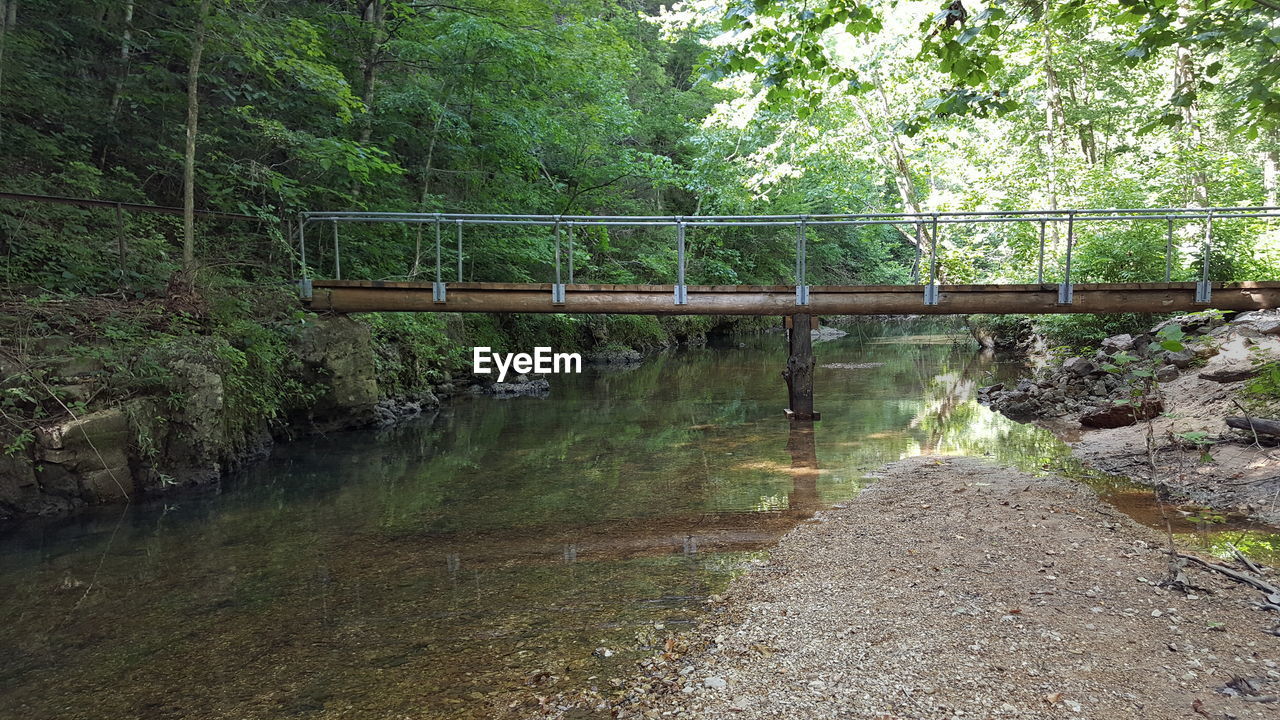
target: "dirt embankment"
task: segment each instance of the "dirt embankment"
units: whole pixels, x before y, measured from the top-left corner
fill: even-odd
[[[1015,419],[1039,422],[1072,446],[1074,455],[1091,467],[1163,487],[1176,496],[1220,509],[1236,511],[1274,523],[1280,523],[1280,451],[1276,438],[1228,428],[1224,418],[1261,413],[1264,418],[1276,414],[1275,401],[1246,392],[1246,385],[1270,364],[1280,360],[1280,313],[1272,311],[1243,314],[1227,324],[1198,317],[1178,319],[1187,334],[1183,351],[1163,351],[1155,334],[1107,337],[1093,357],[1074,357],[1009,386],[983,388],[982,401]],[[1121,354],[1138,359],[1116,372],[1116,357]],[[1157,381],[1147,388],[1148,380],[1134,375],[1134,369],[1153,372]]]
[[[969,459],[923,457],[894,463],[859,497],[796,528],[783,539],[767,564],[736,580],[721,605],[724,612],[693,635],[691,652],[661,656],[624,693],[612,688],[580,703],[549,704],[560,717],[812,718],[1088,718],[1100,720],[1186,718],[1276,718],[1280,712],[1280,637],[1272,634],[1280,616],[1257,608],[1263,594],[1192,566],[1186,570],[1189,593],[1159,587],[1169,566],[1161,535],[1134,523],[1078,483],[1053,477],[1036,477]]]

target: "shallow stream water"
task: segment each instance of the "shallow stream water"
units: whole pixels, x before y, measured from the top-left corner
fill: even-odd
[[[662,354],[635,367],[556,377],[548,398],[456,398],[441,413],[388,430],[344,433],[292,443],[217,494],[94,512],[71,520],[31,524],[0,536],[0,718],[479,718],[565,690],[594,686],[603,691],[703,613],[704,602],[786,531],[822,508],[855,496],[877,466],[911,455],[937,453],[985,456],[1031,470],[1067,470],[1094,484],[1142,521],[1156,522],[1149,496],[1118,480],[1092,476],[1071,465],[1066,447],[1046,432],[993,414],[974,401],[977,386],[1016,371],[980,354],[966,336],[938,323],[860,326],[843,339],[817,344],[816,404],[823,417],[812,433],[790,428],[782,414],[784,341],[773,333]],[[1181,540],[1221,550],[1231,541],[1264,558],[1280,537],[1239,523],[1205,525],[1183,518],[1176,527]]]

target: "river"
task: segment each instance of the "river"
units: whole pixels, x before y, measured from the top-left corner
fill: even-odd
[[[637,366],[556,377],[549,397],[455,398],[440,413],[388,429],[337,434],[287,444],[219,492],[88,513],[73,519],[31,523],[0,536],[0,717],[32,720],[126,718],[482,718],[573,688],[596,687],[603,693],[705,612],[706,599],[759,559],[780,535],[818,510],[854,496],[877,466],[906,456],[934,453],[986,456],[1027,469],[1073,469],[1065,446],[1043,430],[1012,422],[975,403],[977,385],[1017,371],[986,356],[955,326],[933,322],[858,326],[846,337],[817,345],[816,405],[823,417],[812,432],[790,428],[782,413],[784,344],[778,334],[738,337],[658,355]],[[1182,519],[1176,529],[1184,542],[1280,547],[1280,537],[1233,522],[1211,528]],[[1117,480],[1079,474],[1141,520],[1155,522],[1149,496]]]

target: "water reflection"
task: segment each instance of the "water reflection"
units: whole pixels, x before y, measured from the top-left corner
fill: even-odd
[[[563,687],[605,686],[639,657],[663,646],[665,634],[697,618],[705,596],[716,592],[759,551],[814,511],[857,494],[874,467],[923,452],[984,455],[1032,469],[1057,468],[1068,453],[1050,434],[996,416],[974,403],[973,390],[989,376],[1011,371],[954,334],[926,324],[867,329],[817,347],[820,424],[789,424],[782,414],[786,390],[776,378],[784,347],[776,334],[661,356],[631,370],[561,378],[548,398],[462,399],[437,416],[386,431],[336,435],[286,446],[220,496],[190,497],[28,527],[0,540],[0,708],[23,718],[491,717]]]
[[[788,441],[786,447],[791,457],[791,467],[792,487],[788,497],[788,506],[792,511],[806,515],[811,515],[821,507],[817,486],[819,471],[814,422],[798,420],[789,423]]]

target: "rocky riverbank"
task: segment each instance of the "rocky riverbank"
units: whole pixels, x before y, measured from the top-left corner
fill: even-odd
[[[1227,321],[1215,313],[1199,313],[1169,320],[1140,335],[1122,335],[1105,338],[1092,356],[1071,356],[1015,383],[982,388],[980,400],[1014,419],[1041,423],[1071,445],[1075,455],[1093,468],[1138,479],[1181,497],[1216,508],[1236,511],[1272,522],[1280,522],[1280,451],[1275,438],[1227,427],[1225,418],[1232,416],[1275,417],[1279,410],[1273,388],[1256,381],[1267,376],[1280,358],[1280,312],[1248,312]],[[1178,342],[1161,344],[1164,338],[1182,336]]]
[[[1165,583],[1171,569],[1163,538],[1102,502],[1085,486],[1063,478],[1034,476],[967,458],[920,457],[891,464],[860,496],[801,525],[785,536],[768,560],[735,581],[724,598],[712,598],[715,618],[649,661],[636,678],[579,698],[545,698],[540,717],[795,718],[1089,718],[1095,720],[1142,718],[1272,718],[1280,704],[1280,616],[1257,609],[1264,595],[1194,564],[1178,568],[1183,585]]]
[[[308,435],[390,424],[434,410],[448,396],[465,392],[502,398],[549,393],[548,378],[522,375],[502,383],[470,374],[463,346],[512,344],[529,331],[515,323],[485,316],[455,329],[437,317],[418,324],[411,318],[318,316],[302,312],[287,291],[248,291],[241,297],[194,292],[138,302],[94,299],[38,305],[21,299],[7,300],[0,331],[0,523],[28,517],[69,514],[89,505],[118,503],[169,494],[187,487],[216,487],[223,477],[267,455],[273,444]],[[590,360],[611,364],[636,363],[645,351],[677,342],[700,342],[715,325],[714,318],[685,323],[630,317],[613,322],[598,317],[577,337],[560,337],[564,350],[582,349]]]

